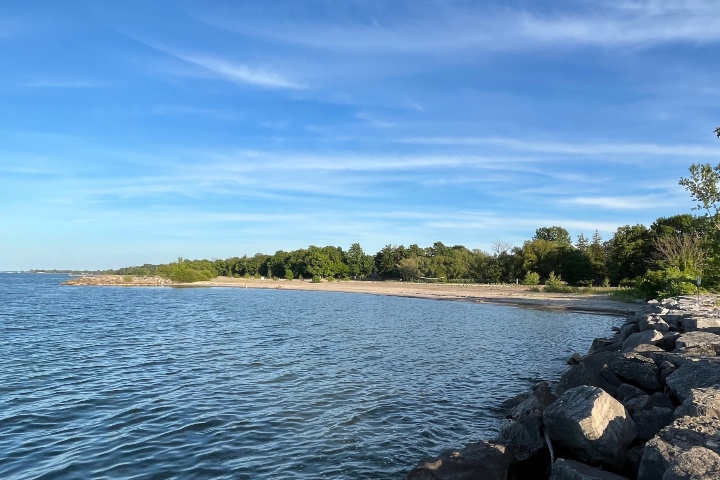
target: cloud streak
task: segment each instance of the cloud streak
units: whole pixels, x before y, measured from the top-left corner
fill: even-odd
[[[442,54],[453,51],[479,50],[500,51],[557,46],[564,48],[589,46],[604,47],[645,47],[674,43],[708,44],[720,41],[720,4],[710,2],[649,0],[633,2],[598,2],[589,6],[584,2],[573,2],[577,8],[551,13],[540,13],[527,9],[476,7],[455,7],[442,3],[441,8],[429,1],[420,6],[415,3],[411,13],[398,19],[377,18],[349,21],[345,18],[330,19],[323,22],[299,20],[269,23],[261,19],[251,22],[235,23],[225,18],[204,16],[206,21],[243,34],[293,46],[309,47],[321,50],[398,54]]]

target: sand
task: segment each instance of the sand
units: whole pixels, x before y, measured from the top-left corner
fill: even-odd
[[[551,309],[618,315],[623,315],[634,309],[634,305],[614,300],[604,293],[592,294],[555,294],[531,290],[528,286],[516,285],[500,285],[421,283],[390,281],[340,281],[312,283],[308,280],[283,280],[219,277],[210,281],[183,284],[173,283],[159,277],[136,277],[113,275],[101,275],[97,276],[81,276],[69,280],[66,285],[93,286],[156,287],[197,288],[220,287],[264,289],[283,289],[354,293],[380,295],[499,304],[530,308]]]
[[[633,309],[633,305],[612,299],[606,294],[555,294],[532,291],[528,286],[516,285],[443,284],[439,283],[434,284],[388,281],[341,281],[313,283],[307,280],[289,280],[253,279],[219,277],[211,281],[182,285],[197,287],[228,287],[325,291],[397,296],[444,300],[466,301],[509,305],[513,306],[622,315]]]

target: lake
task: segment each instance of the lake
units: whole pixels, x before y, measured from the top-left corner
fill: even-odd
[[[60,275],[0,274],[0,478],[45,479],[98,478],[171,479],[224,478],[229,479],[402,478],[421,458],[496,434],[503,413],[498,404],[543,379],[555,380],[567,368],[565,361],[575,350],[585,354],[593,338],[609,335],[611,327],[620,323],[618,317],[525,309],[474,303],[341,293],[229,288],[111,287],[69,287],[58,285],[68,277]]]

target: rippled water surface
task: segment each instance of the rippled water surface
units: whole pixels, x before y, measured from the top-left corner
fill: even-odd
[[[540,379],[557,379],[573,351],[586,351],[593,337],[605,336],[619,319],[595,315],[551,312],[469,303],[351,294],[281,290],[173,288],[62,287],[63,276],[0,273],[0,478],[129,478],[136,479],[197,478],[260,479],[293,478],[402,478],[421,457],[495,434],[502,414],[497,406],[504,398],[520,393]]]

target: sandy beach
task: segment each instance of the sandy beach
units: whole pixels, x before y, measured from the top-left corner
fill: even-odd
[[[565,310],[611,314],[623,314],[633,309],[633,305],[608,298],[607,294],[556,294],[532,291],[529,287],[521,285],[499,285],[420,283],[385,281],[341,281],[312,283],[308,280],[289,280],[254,279],[218,277],[212,281],[181,285],[191,287],[228,287],[301,290],[356,293],[447,300],[500,304],[524,307]]]
[[[606,294],[558,294],[535,291],[524,285],[500,285],[420,283],[389,281],[376,281],[356,280],[313,283],[308,280],[283,280],[218,277],[210,281],[191,283],[173,283],[159,277],[133,277],[114,275],[78,276],[65,283],[69,285],[92,286],[124,286],[131,287],[154,286],[168,286],[178,288],[201,288],[218,287],[268,289],[285,289],[315,291],[340,292],[446,300],[501,304],[521,307],[563,310],[622,315],[633,309],[633,305],[612,299]]]

